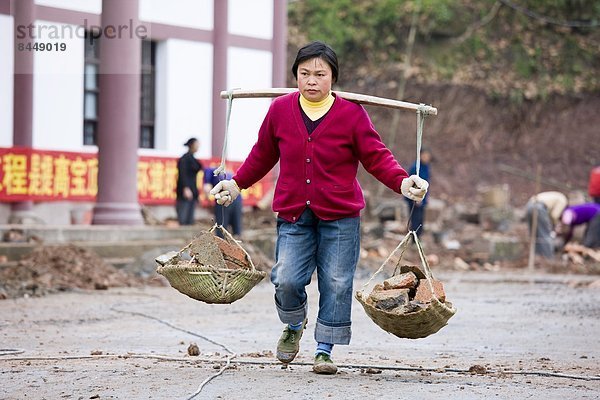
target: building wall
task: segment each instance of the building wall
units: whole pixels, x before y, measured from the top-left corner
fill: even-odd
[[[102,7],[102,0],[35,0],[36,5],[67,9],[69,10],[85,12],[96,14],[100,14]]]
[[[256,140],[258,131],[270,104],[270,99],[235,99],[233,105],[229,129],[228,150],[228,158],[232,160],[244,160]],[[230,47],[228,51],[228,88],[264,88],[271,87],[272,67],[272,54],[268,52],[250,49]]]
[[[212,125],[211,121],[212,105],[211,101],[212,85],[212,44],[171,39],[160,43],[157,49],[157,103],[156,128],[157,146],[156,150],[139,150],[144,154],[180,155],[185,149],[183,144],[188,138],[193,136],[199,139],[201,146],[198,154],[199,158],[207,158],[211,156]]]
[[[212,93],[230,88],[264,88],[272,86],[272,54],[268,45],[273,36],[273,0],[215,0],[228,2],[228,31],[232,36],[228,52],[227,87],[213,88],[213,47],[210,34],[214,26],[212,0],[140,0],[139,20],[153,24],[157,30],[156,63],[156,116],[155,123],[156,149],[139,149],[139,155],[178,156],[185,150],[183,143],[191,136],[197,137],[201,144],[198,156],[202,159],[217,155],[211,154],[213,132],[212,115]],[[67,52],[34,52],[33,147],[41,149],[92,152],[97,150],[96,146],[83,146],[84,68],[84,39],[76,36],[53,39],[67,44]],[[0,147],[10,147],[13,143],[13,81],[14,65],[13,16],[0,13]],[[240,161],[245,159],[256,139],[258,130],[270,103],[269,99],[240,100],[234,102],[230,128],[228,160]],[[36,5],[64,10],[63,22],[36,20],[37,24],[51,25],[60,28],[82,16],[97,20],[102,8],[102,0],[35,0]],[[33,211],[49,224],[69,224],[71,209],[90,208],[91,204],[64,202],[36,203]],[[0,223],[5,223],[8,217],[10,205],[0,203]],[[44,9],[46,15],[60,15],[61,11],[54,10]],[[2,10],[6,10],[10,0],[0,0]],[[167,215],[175,212],[168,207],[163,207]],[[42,37],[37,41],[45,41],[48,37]],[[149,32],[152,39],[152,27]]]
[[[243,0],[229,0],[228,7],[228,27],[229,33],[239,35],[267,39],[271,39],[273,34],[273,4],[272,0],[255,0],[251,1]]]
[[[140,20],[178,26],[209,30],[213,30],[213,0],[140,0]]]
[[[14,59],[14,46],[12,41],[13,33],[13,17],[5,15],[0,15],[0,53],[2,60],[0,63],[0,146],[4,147],[8,147],[12,146],[13,140],[13,81]]]
[[[33,145],[37,148],[51,150],[59,150],[80,151],[85,150],[83,143],[83,97],[84,85],[83,81],[84,61],[84,39],[71,34],[62,36],[60,42],[66,44],[66,51],[34,51]],[[36,20],[36,24],[55,26],[63,32],[71,32],[67,29],[62,30],[64,25],[49,21]],[[50,31],[46,30],[37,41],[41,43],[51,43],[56,41],[49,38]],[[95,146],[90,149],[95,151]]]
[[[199,157],[210,157],[212,140],[212,43],[171,38],[157,42],[155,149],[140,149],[140,155],[179,156],[185,149],[182,144],[191,136],[199,137],[201,144]],[[79,151],[96,151],[96,146],[83,146],[83,95],[84,39],[77,37],[65,37],[59,41],[67,43],[67,52],[35,52],[33,146],[42,149]],[[186,28],[208,30],[213,29],[213,0],[140,0],[140,20]],[[218,91],[233,87],[250,88],[272,87],[272,53],[251,48],[229,47],[228,88],[213,88]],[[273,32],[273,0],[229,0],[228,26],[230,35],[271,40]],[[229,157],[233,160],[244,160],[256,139],[258,129],[270,103],[268,99],[236,100],[233,112],[229,145]],[[12,74],[13,54],[12,31],[13,17],[0,14],[0,52],[4,59],[0,73],[0,146],[12,146]],[[36,5],[95,14],[101,13],[102,0],[36,0]],[[56,22],[37,20],[37,24],[51,25],[60,29],[65,25]],[[44,41],[46,36],[37,40]]]

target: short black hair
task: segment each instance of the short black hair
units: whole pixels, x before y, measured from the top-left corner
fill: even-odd
[[[196,138],[193,137],[189,139],[184,143],[184,145],[189,147],[193,144],[198,141]]]
[[[333,83],[337,82],[339,70],[337,56],[334,50],[328,45],[319,41],[314,41],[299,49],[296,58],[292,67],[292,73],[297,80],[298,65],[303,62],[315,58],[320,58],[328,63],[332,71]]]

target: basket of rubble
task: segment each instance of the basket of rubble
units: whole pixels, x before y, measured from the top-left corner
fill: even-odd
[[[212,304],[229,304],[241,298],[245,295],[266,276],[265,272],[256,269],[249,255],[231,235],[223,227],[215,225],[208,231],[203,232],[179,252],[170,252],[155,259],[158,264],[157,272],[165,277],[174,289],[194,299]],[[223,232],[224,240],[214,234],[215,229],[219,229]],[[192,259],[185,260],[181,257],[186,251]]]
[[[355,297],[363,307],[366,313],[380,328],[401,338],[417,339],[426,337],[437,332],[448,323],[449,319],[456,313],[456,309],[446,298],[442,282],[434,280],[415,233],[410,232],[397,249],[405,246],[410,235],[414,235],[422,263],[421,267],[407,265],[399,266],[402,256],[398,262],[394,275],[390,278],[375,286],[368,296],[362,291],[357,291]],[[381,271],[393,254],[393,252],[367,284]]]

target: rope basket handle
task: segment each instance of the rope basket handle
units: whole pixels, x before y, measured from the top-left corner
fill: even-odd
[[[410,238],[412,237],[418,250],[420,259],[428,285],[431,291],[432,295],[435,295],[432,281],[433,275],[427,261],[416,231],[410,229],[406,235],[398,245],[390,254],[378,269],[363,286],[360,292],[363,294],[366,288],[378,274],[382,271],[393,256],[399,251],[401,251],[397,264],[399,264],[408,246]],[[420,155],[422,144],[422,139],[425,117],[432,114],[430,108],[426,105],[422,103],[418,106],[416,113],[417,117],[416,142],[416,174],[418,177],[420,170]]]
[[[422,247],[415,230],[408,233],[412,234],[416,247],[417,247],[422,267],[423,267],[428,284],[432,295],[435,299],[435,292],[433,286],[433,275],[423,251]]]
[[[398,262],[402,260],[403,255],[406,250],[408,246],[408,241],[410,238],[411,233],[410,231],[390,254],[378,269],[363,286],[361,290],[362,294],[366,288],[380,272],[384,269],[387,264],[398,251],[401,251],[400,257]]]
[[[233,244],[242,250],[251,266],[251,271],[256,271],[256,267],[252,261],[250,256],[246,250],[240,245],[238,240],[237,240],[221,225],[219,225],[215,223],[209,231],[209,233],[214,233],[216,229],[219,229],[225,236],[225,240],[228,242]]]
[[[413,238],[418,251],[422,267],[429,287],[432,294],[436,294],[434,292],[432,280],[433,280],[433,274],[429,266],[423,251],[421,244],[415,231],[409,231],[395,249],[390,254],[375,273],[370,278],[362,287],[360,291],[363,295],[365,290],[371,283],[376,276],[385,268],[388,263],[397,252],[400,251],[400,255],[397,264],[398,264],[402,261],[404,253],[408,247],[410,239]]]

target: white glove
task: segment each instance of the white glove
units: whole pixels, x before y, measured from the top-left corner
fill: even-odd
[[[239,196],[241,191],[235,180],[231,179],[232,180],[224,180],[219,182],[209,193],[214,196],[218,204],[227,207]]]
[[[423,179],[416,175],[411,175],[403,180],[401,184],[401,193],[406,197],[411,200],[419,202],[423,200],[427,192],[429,185],[427,181]]]

